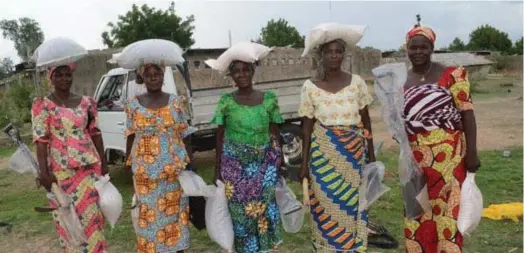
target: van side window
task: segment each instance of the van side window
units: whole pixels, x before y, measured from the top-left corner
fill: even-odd
[[[118,102],[121,96],[123,96],[125,80],[125,75],[118,75],[106,77],[107,81],[102,91],[98,100],[98,111],[122,111],[123,109],[122,105]]]

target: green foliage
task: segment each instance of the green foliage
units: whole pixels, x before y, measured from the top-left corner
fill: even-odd
[[[17,20],[4,20],[6,19],[0,21],[0,29],[4,38],[13,41],[19,57],[24,61],[28,61],[33,54],[35,49],[44,41],[44,36],[43,32],[40,27],[39,23],[31,18],[24,17]]]
[[[513,49],[513,43],[509,38],[507,33],[499,30],[491,26],[486,24],[479,27],[470,33],[470,40],[468,46],[467,46],[469,50],[484,50],[497,51],[501,52],[505,54],[510,54]]]
[[[519,55],[523,55],[523,41],[524,37],[521,37],[520,39],[515,42],[515,44],[514,48],[513,53]]]
[[[124,15],[119,15],[117,23],[108,22],[109,31],[102,33],[103,43],[111,48],[124,47],[134,42],[147,39],[163,39],[175,42],[183,48],[188,48],[193,45],[195,41],[192,38],[194,30],[193,22],[195,16],[191,15],[184,20],[176,15],[174,2],[172,2],[170,7],[166,10],[160,10],[150,7],[145,4],[140,7],[133,5],[131,10]]]
[[[277,20],[271,19],[262,30],[260,35],[261,37],[255,42],[263,44],[269,47],[285,47],[290,46],[294,48],[303,48],[305,39],[303,35],[302,37],[295,27],[289,25],[287,21],[283,19],[279,19]]]
[[[460,38],[456,37],[453,41],[448,47],[448,50],[453,51],[462,51],[466,50],[466,45]]]
[[[14,64],[12,60],[10,58],[6,57],[0,60],[0,79],[2,79],[8,77],[14,70]]]
[[[31,107],[34,95],[34,85],[31,83],[24,83],[20,84],[12,84],[8,90],[0,96],[0,104],[3,106],[0,106],[0,128],[2,128],[8,124],[8,123],[12,123],[18,126],[22,126],[23,124],[31,121]]]

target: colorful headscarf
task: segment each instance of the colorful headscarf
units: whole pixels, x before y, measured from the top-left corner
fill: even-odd
[[[406,35],[406,44],[408,44],[411,39],[416,36],[420,35],[425,37],[430,40],[433,45],[435,44],[436,39],[436,35],[432,29],[428,27],[418,26],[416,26],[410,30]]]
[[[75,68],[75,64],[73,63],[71,63],[67,65],[63,65],[49,68],[48,73],[48,79],[51,80],[54,73],[57,69],[65,66],[68,66],[71,70],[72,72]]]
[[[143,79],[144,75],[144,74],[147,69],[152,66],[156,66],[157,67],[163,72],[165,70],[165,66],[164,65],[149,63],[148,64],[144,64],[140,66],[139,70],[138,70],[140,75],[141,75]]]

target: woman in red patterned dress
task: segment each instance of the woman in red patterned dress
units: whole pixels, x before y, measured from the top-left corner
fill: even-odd
[[[462,251],[463,238],[456,225],[459,208],[461,186],[466,176],[466,172],[475,172],[480,165],[477,154],[476,139],[476,125],[470,93],[470,84],[467,78],[466,70],[460,67],[447,67],[431,61],[436,36],[432,29],[417,25],[407,33],[406,38],[407,54],[412,66],[408,72],[408,77],[404,87],[405,97],[403,112],[405,118],[406,130],[415,159],[426,175],[429,196],[432,212],[426,213],[416,220],[405,220],[406,252],[412,253],[453,253]]]
[[[79,96],[71,93],[73,67],[68,65],[55,67],[49,74],[54,90],[48,97],[36,98],[32,106],[32,122],[33,134],[40,171],[40,183],[47,189],[51,207],[58,207],[56,196],[50,192],[52,183],[56,183],[64,193],[70,197],[75,208],[76,213],[85,232],[86,242],[79,246],[71,244],[64,227],[57,215],[56,210],[53,214],[63,253],[107,253],[107,245],[104,235],[104,218],[98,203],[99,196],[94,184],[97,177],[108,173],[107,163],[105,159],[101,132],[97,126],[97,106],[93,99],[86,96]]]

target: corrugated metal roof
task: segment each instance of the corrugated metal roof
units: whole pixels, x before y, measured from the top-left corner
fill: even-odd
[[[481,65],[494,64],[494,62],[487,59],[485,57],[476,55],[471,53],[463,52],[458,52],[456,53],[443,53],[433,54],[432,57],[433,61],[438,62],[444,65],[449,66],[464,66]]]

